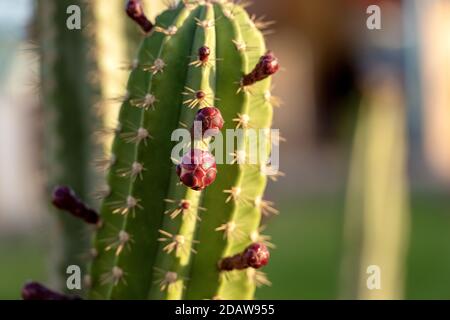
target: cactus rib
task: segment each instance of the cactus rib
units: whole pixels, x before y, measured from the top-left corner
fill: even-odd
[[[200,227],[199,236],[202,241],[198,247],[198,254],[194,258],[187,295],[191,299],[200,299],[218,297],[225,299],[232,298],[250,299],[253,295],[255,284],[247,278],[246,272],[233,272],[232,277],[223,277],[215,266],[220,259],[241,252],[251,241],[251,235],[258,229],[260,221],[260,214],[259,209],[254,207],[250,201],[261,195],[266,184],[265,177],[260,174],[258,166],[236,164],[235,166],[225,165],[218,168],[221,173],[214,185],[205,191],[202,206],[215,214],[206,216]],[[250,19],[243,9],[237,6],[233,8],[234,18],[230,19],[223,14],[226,9],[220,5],[216,5],[217,19],[217,33],[222,35],[218,39],[217,48],[218,56],[227,61],[227,65],[232,64],[235,68],[229,68],[218,66],[217,75],[217,95],[223,105],[222,111],[228,129],[233,129],[237,123],[232,121],[241,115],[248,115],[252,122],[252,128],[269,128],[271,121],[271,109],[261,97],[265,89],[270,85],[268,79],[251,87],[251,94],[244,91],[236,95],[239,88],[237,81],[254,67],[255,63],[264,52],[265,47],[259,32],[251,27]],[[245,153],[248,146],[247,141],[243,141],[237,148]],[[220,229],[221,225],[224,232],[228,232],[225,241],[222,233],[210,231]],[[246,45],[247,49],[239,47],[239,44]],[[230,176],[234,177],[233,181],[229,180]],[[231,41],[235,42],[236,48]],[[229,193],[224,193],[227,189]]]

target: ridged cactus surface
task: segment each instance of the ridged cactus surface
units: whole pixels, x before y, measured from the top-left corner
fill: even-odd
[[[229,164],[218,164],[216,181],[205,190],[194,190],[180,183],[171,155],[175,142],[171,142],[172,132],[184,126],[192,127],[198,109],[215,106],[219,109],[225,122],[224,129],[269,129],[272,121],[272,107],[270,103],[270,80],[266,79],[272,72],[260,69],[266,50],[262,34],[242,7],[233,3],[208,1],[199,3],[181,3],[171,8],[158,17],[154,28],[144,40],[128,84],[128,91],[119,116],[119,124],[112,151],[111,166],[108,181],[110,192],[104,200],[101,210],[102,225],[98,231],[95,243],[96,254],[92,267],[90,298],[99,299],[252,299],[259,276],[254,268],[226,272],[218,267],[222,259],[238,254],[251,244],[261,239],[258,232],[265,203],[262,199],[267,179],[264,169],[269,153],[269,149],[253,164],[230,163],[242,161],[249,147],[246,135],[236,143],[234,155],[224,152]],[[192,148],[207,150],[209,138],[201,142],[192,141]],[[259,63],[259,69],[250,74]]]
[[[273,112],[270,77],[279,70],[278,61],[272,52],[266,50],[263,34],[260,29],[268,25],[248,15],[243,4],[230,1],[171,1],[168,9],[152,23],[145,15],[141,0],[128,0],[125,9],[128,16],[138,24],[146,36],[134,61],[118,119],[109,162],[108,187],[99,214],[83,203],[70,188],[60,187],[55,190],[53,202],[58,207],[95,226],[97,231],[90,254],[92,258],[91,272],[84,283],[89,286],[89,299],[253,299],[256,286],[270,283],[259,269],[269,262],[270,237],[260,235],[263,215],[277,214],[271,203],[262,199],[269,175],[275,174],[267,167],[274,137],[270,130]],[[77,297],[60,295],[36,283],[29,283],[22,292],[25,299],[72,299]],[[181,150],[177,135],[187,133],[189,138],[182,143]]]

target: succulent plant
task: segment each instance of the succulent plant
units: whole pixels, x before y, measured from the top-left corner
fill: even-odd
[[[123,93],[127,78],[127,71],[118,65],[134,55],[143,35],[136,31],[136,26],[123,13],[123,0],[96,1],[88,2],[84,0],[38,0],[35,5],[35,14],[31,30],[39,46],[37,52],[40,58],[40,88],[42,111],[46,123],[43,142],[45,151],[43,155],[49,188],[59,184],[70,185],[81,198],[91,201],[101,176],[92,169],[92,161],[100,154],[109,152],[112,140],[108,130],[100,130],[98,135],[93,133],[100,127],[108,128],[117,120],[118,106],[117,99],[110,99]],[[84,272],[87,261],[84,254],[90,247],[90,235],[93,229],[84,227],[83,222],[55,211],[59,228],[55,237],[59,239],[55,244],[55,256],[52,275],[55,285],[64,283],[67,265],[79,265]],[[65,26],[69,16],[68,9],[77,6],[81,9],[81,30],[71,30]],[[98,161],[98,167],[104,166],[104,161]]]
[[[109,187],[101,206],[92,256],[91,273],[86,282],[90,286],[89,299],[252,299],[257,285],[266,281],[257,269],[268,263],[267,237],[259,234],[263,214],[275,212],[271,202],[262,200],[268,177],[266,167],[270,154],[270,144],[265,140],[258,143],[265,145],[253,164],[245,161],[252,142],[248,135],[250,128],[267,133],[271,126],[273,113],[270,76],[279,70],[278,61],[272,52],[267,51],[260,23],[256,23],[247,13],[244,5],[230,1],[187,1],[175,2],[152,23],[146,18],[140,1],[130,0],[126,6],[126,14],[137,22],[147,34],[142,44],[131,74],[121,110],[113,144],[107,181]],[[171,134],[178,129],[194,127],[200,125],[200,139],[190,139],[188,143],[189,150],[176,165],[171,155],[175,145]],[[221,148],[228,161],[216,161],[210,150],[219,132],[241,129],[242,139],[227,135]],[[236,146],[231,154],[227,154],[226,146],[231,143]]]
[[[94,148],[94,144],[91,138],[91,133],[98,124],[94,112],[91,107],[98,90],[97,86],[91,81],[90,72],[95,69],[95,59],[85,52],[90,52],[92,43],[86,33],[79,30],[70,30],[66,27],[67,9],[70,5],[76,5],[80,7],[83,13],[83,18],[87,21],[91,19],[91,11],[84,1],[78,0],[73,1],[65,0],[55,1],[41,0],[36,2],[36,25],[39,44],[38,53],[40,57],[40,88],[42,111],[45,123],[43,130],[45,152],[43,154],[49,185],[69,184],[84,200],[94,190],[95,172],[91,167],[92,155]],[[78,265],[85,271],[86,261],[83,257],[84,252],[89,248],[88,228],[79,220],[67,215],[55,214],[59,227],[55,236],[59,241],[54,244],[62,247],[51,251],[59,254],[54,254],[55,260],[52,278],[61,285],[66,275],[66,268],[70,265]]]

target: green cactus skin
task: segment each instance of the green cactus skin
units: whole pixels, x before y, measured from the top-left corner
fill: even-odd
[[[49,189],[59,184],[71,185],[82,198],[87,199],[94,177],[91,168],[91,157],[93,146],[90,135],[93,129],[97,126],[94,114],[91,110],[92,101],[95,96],[96,86],[88,78],[96,60],[85,53],[89,51],[89,42],[87,34],[81,30],[67,30],[66,25],[67,14],[66,9],[71,5],[79,5],[84,14],[84,18],[88,20],[89,10],[85,5],[84,1],[61,0],[55,1],[41,0],[36,3],[37,26],[40,44],[39,53],[41,60],[41,77],[40,81],[43,111],[45,119],[45,160],[47,171],[51,173],[48,178],[48,185]],[[58,256],[57,269],[55,273],[61,280],[67,278],[66,269],[68,265],[78,265],[84,269],[87,261],[83,256],[89,246],[88,230],[82,222],[72,216],[56,212],[60,227],[57,242],[62,244],[62,256]]]
[[[250,116],[248,126],[255,129],[269,129],[272,121],[272,108],[269,97],[270,79],[263,80],[247,90],[240,90],[240,79],[253,69],[266,50],[263,37],[242,6],[226,1],[189,1],[169,9],[157,18],[155,30],[143,41],[138,58],[139,64],[132,72],[128,85],[128,99],[124,102],[119,115],[119,125],[112,149],[113,159],[108,179],[111,192],[104,200],[101,209],[103,225],[98,231],[95,242],[96,256],[92,264],[90,299],[253,299],[257,275],[255,270],[234,271],[224,276],[218,269],[218,263],[222,258],[238,253],[251,243],[260,240],[258,233],[261,221],[261,200],[267,180],[260,165],[218,165],[218,174],[216,182],[201,193],[180,185],[170,156],[175,143],[170,141],[172,132],[180,127],[180,123],[191,126],[196,112],[186,105],[185,89],[202,90],[209,95],[209,101],[220,109],[226,123],[225,129],[235,129],[240,115]],[[194,66],[198,49],[206,44],[211,50],[208,66]],[[190,209],[175,216],[171,215],[181,200],[190,200]],[[164,60],[165,66],[161,72],[151,73],[144,66],[153,65],[156,59]],[[246,150],[250,141],[244,140],[235,151]],[[269,155],[269,150],[258,162],[265,163]],[[242,190],[234,198],[229,190]],[[168,253],[167,246],[173,241],[173,251]],[[236,228],[224,228],[235,223]],[[226,236],[222,229],[227,229]]]

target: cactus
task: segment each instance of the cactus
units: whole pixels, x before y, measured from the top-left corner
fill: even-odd
[[[92,56],[85,53],[91,48],[86,33],[79,30],[70,30],[66,27],[67,9],[70,5],[79,5],[82,9],[84,19],[89,20],[90,11],[83,1],[70,1],[66,0],[56,1],[41,0],[37,2],[36,7],[38,34],[40,45],[39,50],[41,70],[41,79],[40,84],[41,90],[43,111],[45,119],[45,163],[48,174],[48,184],[52,186],[59,184],[70,184],[82,198],[86,198],[92,190],[94,179],[90,156],[93,149],[93,145],[90,135],[96,125],[94,114],[91,109],[92,102],[96,93],[96,86],[89,80],[90,70],[94,69],[95,61]],[[80,221],[69,216],[57,213],[59,225],[57,243],[62,245],[61,251],[62,255],[57,257],[55,280],[61,282],[59,278],[66,277],[66,268],[70,265],[79,265],[83,270],[86,263],[83,254],[89,246],[88,228]]]
[[[267,264],[269,257],[267,237],[259,234],[263,214],[277,212],[262,198],[268,179],[266,166],[271,152],[267,140],[258,141],[263,148],[252,165],[245,161],[252,142],[248,134],[250,128],[259,129],[266,134],[271,125],[273,115],[270,76],[279,70],[278,61],[272,53],[266,50],[263,34],[258,27],[264,26],[254,21],[247,13],[244,5],[228,1],[187,1],[175,2],[152,23],[146,19],[140,0],[128,0],[126,12],[147,34],[141,46],[129,80],[114,139],[107,182],[109,187],[102,203],[92,255],[91,273],[86,279],[90,299],[252,299],[257,285],[268,282],[257,269]],[[171,158],[175,143],[170,140],[175,129],[193,127],[194,138],[189,141],[190,150],[176,166]],[[226,136],[224,145],[237,142],[232,154],[222,149],[228,161],[217,163],[209,148],[213,146],[218,133],[230,129],[242,129],[243,139]],[[90,214],[89,208],[79,204],[79,199],[72,194],[78,207]],[[69,212],[83,216],[74,210],[68,205]]]
[[[41,85],[42,103],[47,125],[45,129],[46,163],[49,185],[69,184],[84,199],[93,200],[94,190],[98,189],[97,182],[100,175],[94,175],[95,171],[90,169],[92,161],[99,154],[109,152],[111,141],[108,130],[101,130],[100,141],[104,146],[103,151],[92,137],[99,124],[109,129],[117,118],[117,102],[111,98],[119,95],[125,87],[127,72],[118,65],[130,60],[131,52],[134,54],[142,37],[123,14],[123,0],[96,1],[90,2],[83,0],[70,1],[52,0],[41,0],[36,3],[36,23],[40,45],[38,54],[41,58]],[[62,250],[58,250],[55,277],[58,282],[67,277],[66,268],[70,265],[78,265],[84,270],[88,261],[85,257],[85,253],[90,247],[90,235],[93,228],[85,228],[82,222],[67,215],[56,212],[61,228],[58,237],[62,238]],[[67,9],[70,5],[78,5],[81,9],[82,30],[70,30],[66,27]],[[103,167],[103,161],[99,161],[98,165]]]

